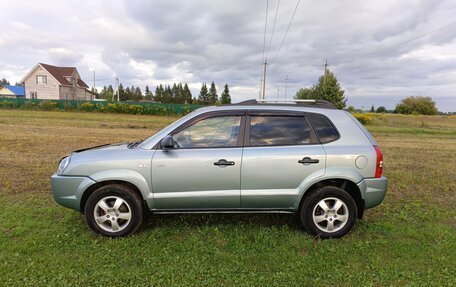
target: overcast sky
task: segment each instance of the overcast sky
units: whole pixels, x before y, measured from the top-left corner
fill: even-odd
[[[204,1],[102,1],[0,0],[0,78],[6,77],[12,83],[20,80],[37,62],[65,66],[75,66],[89,86],[93,86],[93,71],[96,70],[96,87],[114,83],[116,75],[125,86],[139,85],[143,90],[146,84],[154,91],[157,84],[171,84],[175,82],[189,82],[193,96],[197,96],[202,83],[214,81],[220,90],[226,82],[230,87],[233,101],[258,97],[260,89],[266,8],[266,1],[233,0],[229,1],[208,0]],[[269,7],[265,53],[269,62],[267,74],[267,98],[285,97],[285,77],[289,77],[287,95],[290,99],[299,88],[314,85],[323,72],[323,65],[327,58],[330,70],[334,72],[348,98],[348,104],[367,109],[372,105],[393,108],[402,97],[420,95],[433,97],[440,111],[456,111],[456,1],[414,0],[382,0],[319,1],[301,0],[281,51],[277,53],[297,3],[293,0],[280,0],[275,27],[274,22],[278,0],[269,0]]]

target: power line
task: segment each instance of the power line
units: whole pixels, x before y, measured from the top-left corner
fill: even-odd
[[[270,50],[274,34],[275,30],[276,22],[279,8],[280,4],[280,0],[278,0],[278,1],[275,14],[273,25],[272,31],[268,47],[266,54],[266,58]]]
[[[367,56],[375,54],[380,55],[388,53],[392,51],[396,48],[403,45],[408,43],[413,42],[427,36],[440,32],[440,31],[452,26],[456,25],[456,22],[454,22],[449,24],[430,31],[430,32],[425,33],[418,36],[396,44],[391,46],[372,53],[368,53]],[[443,32],[449,32],[454,30],[456,29],[452,29]]]
[[[286,37],[288,33],[292,23],[298,7],[300,3],[301,0],[298,0],[295,8],[293,13],[289,24],[283,38],[278,50],[274,57],[272,62],[271,63],[271,64],[274,63],[285,41]]]

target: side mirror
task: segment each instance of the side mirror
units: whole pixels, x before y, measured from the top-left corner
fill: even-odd
[[[171,135],[167,135],[162,139],[160,144],[162,148],[166,150],[167,149],[173,149],[175,146],[175,142],[172,136]]]

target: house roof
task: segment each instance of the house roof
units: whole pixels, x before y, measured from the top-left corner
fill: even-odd
[[[50,73],[61,85],[71,85],[71,83],[64,77],[69,77],[73,74],[76,69],[75,67],[59,67],[41,63],[38,64],[40,65]],[[79,78],[77,82],[78,86],[88,89],[88,85],[85,82],[80,79]]]
[[[12,93],[18,96],[24,96],[24,87],[22,86],[17,86],[5,85],[1,85],[11,91]]]

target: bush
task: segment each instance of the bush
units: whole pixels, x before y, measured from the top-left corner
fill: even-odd
[[[55,110],[57,107],[57,103],[52,101],[43,101],[39,103],[39,106],[41,110],[48,111]]]
[[[402,114],[414,114],[429,115],[433,115],[437,114],[437,109],[434,102],[431,97],[427,97],[419,96],[415,97],[413,96],[402,99],[400,103],[396,107],[395,112]]]
[[[9,109],[18,109],[37,110],[37,109],[45,111],[58,110],[72,111],[99,112],[138,114],[157,115],[184,115],[189,113],[194,110],[197,106],[186,104],[188,105],[172,104],[158,104],[156,103],[142,104],[119,102],[89,102],[57,100],[41,100],[19,99],[9,99],[1,100],[0,98],[0,108]]]
[[[368,125],[372,123],[372,117],[364,114],[354,114],[354,116],[358,121],[364,125]]]
[[[128,105],[128,113],[131,114],[142,114],[143,110],[143,107],[139,105]]]
[[[0,104],[0,108],[12,109],[17,108],[17,105],[15,101],[1,101]]]
[[[27,110],[36,110],[38,106],[38,103],[30,101],[26,101],[23,107],[23,108]]]
[[[94,110],[95,106],[95,105],[89,102],[86,102],[82,103],[79,107],[79,108],[81,111],[85,111],[89,112]]]
[[[376,113],[387,113],[387,111],[385,107],[381,106],[376,109]]]

